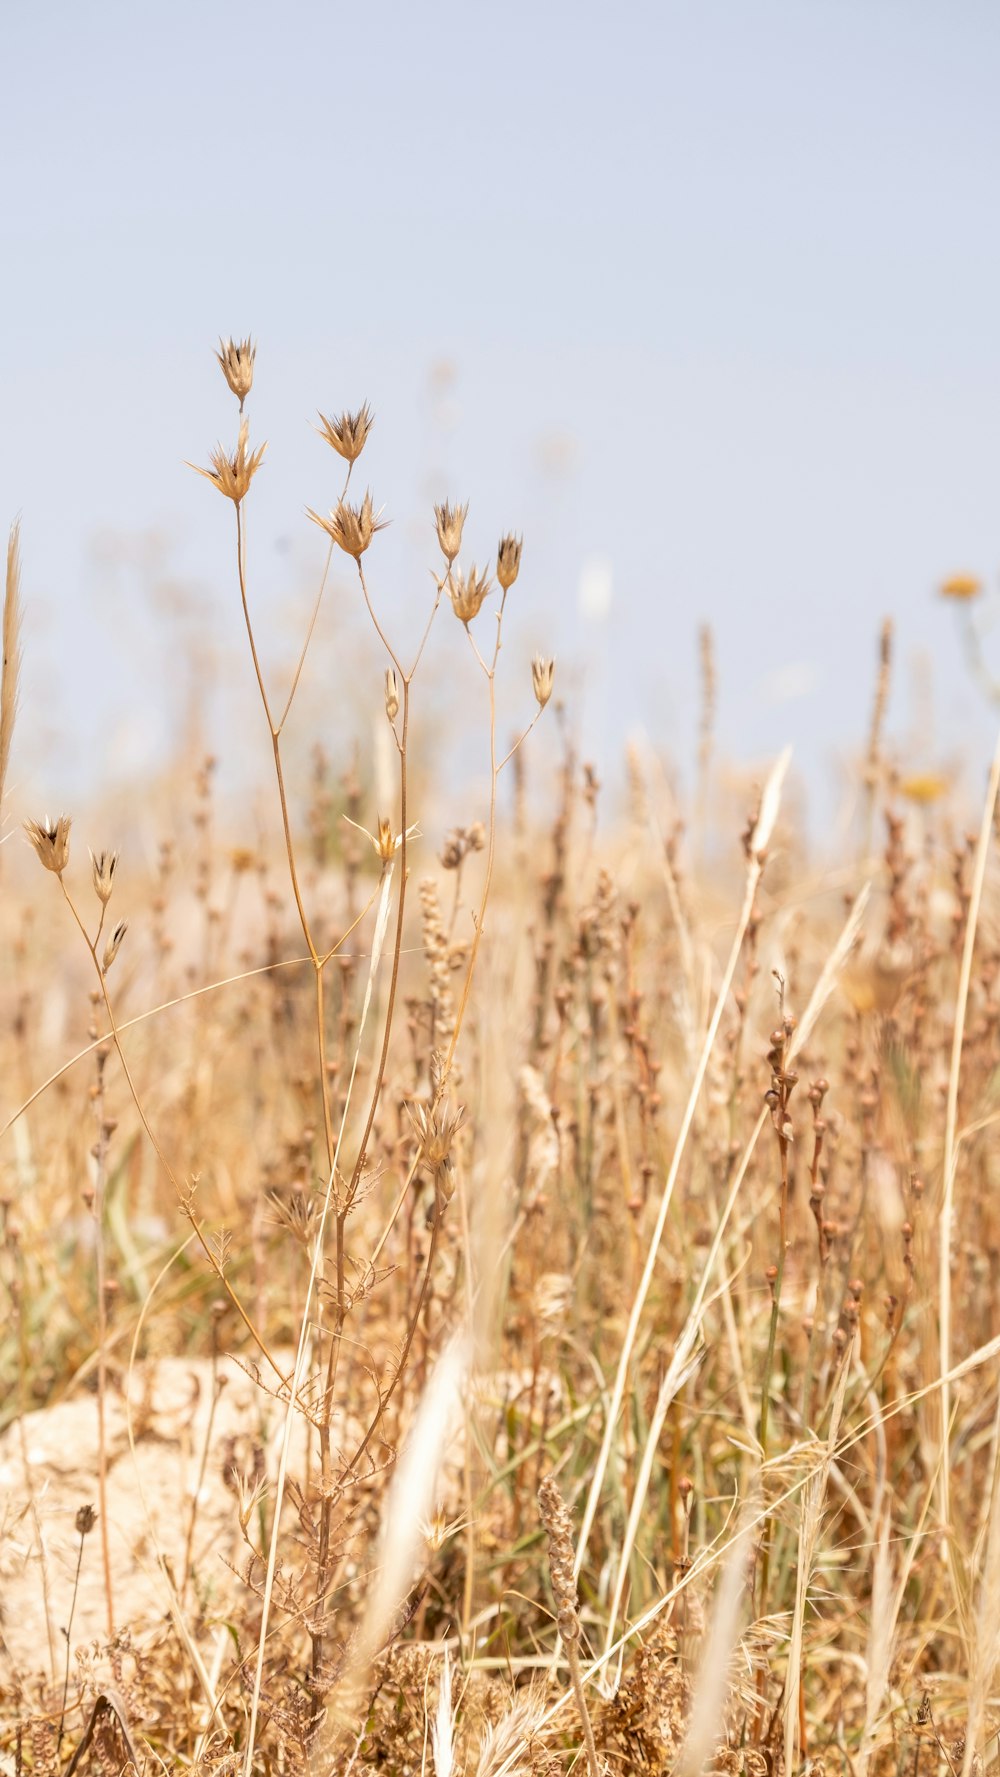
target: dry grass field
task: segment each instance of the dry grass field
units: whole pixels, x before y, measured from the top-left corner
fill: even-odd
[[[856,821],[836,861],[816,856],[790,807],[788,759],[731,782],[715,752],[712,638],[704,636],[697,791],[685,809],[653,757],[630,754],[627,807],[614,809],[573,741],[547,658],[521,684],[511,666],[531,543],[506,534],[485,574],[464,559],[462,507],[440,506],[430,523],[426,624],[404,649],[379,614],[379,511],[363,487],[368,408],[322,421],[336,496],[318,522],[327,559],[347,559],[384,660],[368,695],[394,767],[391,806],[377,806],[364,753],[293,775],[282,745],[311,656],[281,684],[257,649],[247,514],[265,445],[252,437],[253,346],[221,344],[237,435],[201,468],[233,539],[231,605],[270,754],[263,824],[221,805],[208,758],[135,813],[136,851],[104,851],[98,816],[20,809],[8,778],[0,869],[0,1768],[5,1772],[426,1773],[444,1777],[724,1772],[979,1773],[996,1758],[1000,1637],[1000,884],[995,854],[999,760],[969,762],[977,805],[941,779],[909,776],[886,731],[892,632],[871,638],[871,732],[856,739]],[[440,625],[465,626],[472,713],[493,768],[462,827],[445,827],[416,735]],[[0,771],[32,716],[16,708],[21,582],[16,533],[8,556]],[[967,605],[977,589],[959,577],[944,590]]]

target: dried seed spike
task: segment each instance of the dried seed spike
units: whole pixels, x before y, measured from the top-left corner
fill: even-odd
[[[0,669],[0,802],[2,797],[11,750],[18,695],[21,661],[20,524],[16,521],[10,530],[7,549],[5,588],[2,621],[2,665]]]
[[[315,429],[341,457],[353,464],[361,454],[374,421],[374,415],[366,401],[356,413],[346,412],[332,418],[319,414],[321,425]]]
[[[241,414],[245,399],[252,387],[256,347],[249,336],[244,341],[237,342],[230,338],[224,342],[220,336],[219,349],[215,354],[230,388],[239,401]]]
[[[47,816],[41,824],[27,819],[24,824],[27,835],[44,867],[61,877],[68,863],[71,818],[61,814],[55,821]]]
[[[581,1632],[574,1569],[574,1554],[571,1519],[557,1483],[551,1475],[541,1482],[538,1493],[540,1515],[548,1537],[550,1575],[557,1608],[559,1631],[564,1641],[577,1640]]]

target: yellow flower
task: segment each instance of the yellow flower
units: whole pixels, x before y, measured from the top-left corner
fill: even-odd
[[[982,589],[982,583],[978,577],[969,573],[957,573],[945,580],[940,587],[940,596],[959,602],[968,602],[980,596]]]
[[[914,804],[929,805],[941,799],[948,789],[948,780],[939,774],[926,773],[909,776],[900,783],[900,793]]]

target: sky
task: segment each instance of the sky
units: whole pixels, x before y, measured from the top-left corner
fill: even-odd
[[[368,557],[379,609],[406,635],[432,591],[434,498],[469,499],[468,552],[482,563],[509,528],[526,539],[505,642],[505,711],[531,713],[526,669],[533,650],[551,653],[580,749],[610,772],[638,728],[690,779],[697,740],[697,631],[708,622],[716,639],[720,751],[754,769],[789,741],[806,781],[838,782],[866,731],[881,618],[894,618],[898,661],[889,728],[915,770],[959,762],[980,782],[998,713],[968,678],[953,613],[934,594],[943,575],[968,568],[995,590],[1000,563],[1000,251],[995,202],[1000,155],[1000,9],[974,0],[708,0],[530,5],[247,3],[239,6],[40,3],[7,11],[0,158],[4,274],[0,284],[0,516],[22,515],[27,679],[11,791],[58,803],[149,769],[196,690],[223,767],[240,759],[225,684],[246,670],[234,582],[232,510],[187,466],[236,432],[235,406],[211,353],[220,333],[259,341],[250,429],[269,449],[249,501],[251,596],[276,665],[294,655],[324,544],[304,514],[336,499],[337,463],[311,427],[317,416],[371,402],[377,422],[358,473],[393,520]],[[379,693],[342,573],[324,620],[307,712],[313,724]],[[448,674],[469,669],[443,637]]]

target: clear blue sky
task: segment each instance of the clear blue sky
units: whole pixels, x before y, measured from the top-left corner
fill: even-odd
[[[697,624],[708,619],[718,634],[722,742],[749,761],[793,739],[803,768],[819,774],[864,731],[880,616],[895,616],[904,671],[920,650],[933,657],[941,749],[985,750],[994,718],[968,689],[949,612],[932,597],[939,576],[966,565],[995,582],[1000,562],[1000,106],[1000,8],[971,0],[667,0],[660,4],[258,4],[39,4],[7,9],[0,134],[3,204],[0,354],[0,511],[23,514],[29,688],[14,775],[59,803],[63,784],[95,787],[108,766],[153,745],[174,672],[138,561],[151,531],[164,539],[155,573],[205,612],[206,633],[238,654],[229,509],[183,465],[235,430],[234,406],[209,351],[221,331],[260,339],[252,425],[270,449],[252,496],[257,595],[279,626],[323,549],[302,510],[333,498],[333,464],[308,420],[369,398],[379,417],[363,467],[396,521],[372,567],[390,610],[423,596],[434,549],[418,526],[433,494],[471,498],[470,537],[481,558],[509,525],[526,533],[515,651],[543,644],[583,672],[587,740],[609,760],[635,721],[691,757]],[[605,621],[580,615],[579,588],[593,562],[610,564],[613,592]],[[441,361],[455,368],[446,396],[431,385]],[[892,712],[898,733],[909,719],[903,681]]]

